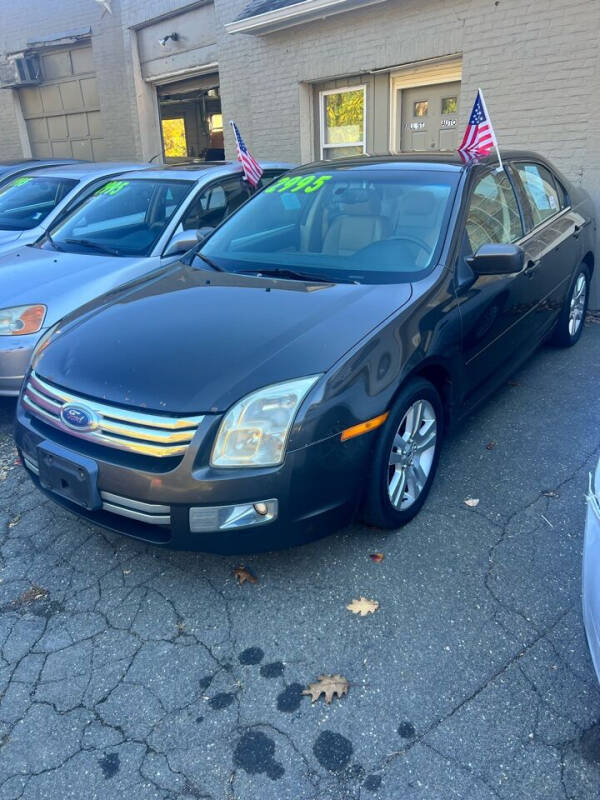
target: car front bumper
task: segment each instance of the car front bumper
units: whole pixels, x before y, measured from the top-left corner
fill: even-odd
[[[221,417],[205,418],[182,459],[166,471],[157,472],[163,465],[120,464],[122,454],[105,448],[85,449],[80,440],[55,431],[28,414],[18,403],[15,436],[20,455],[34,482],[52,499],[79,516],[110,530],[141,540],[169,548],[229,554],[281,549],[316,539],[348,524],[353,518],[360,503],[373,433],[343,442],[337,435],[288,453],[282,465],[274,468],[246,469],[214,469],[205,465]],[[97,464],[97,485],[103,504],[102,509],[90,511],[41,487],[38,475],[38,446],[45,442],[60,446],[68,454],[90,458]],[[214,510],[227,506],[274,501],[276,517],[268,520],[255,518],[257,523],[231,529],[206,530],[206,520],[218,518]],[[205,530],[194,533],[190,526],[190,510],[194,521],[201,519]]]
[[[20,336],[0,336],[0,396],[17,396],[26,373],[35,346],[43,331],[39,333]]]
[[[591,481],[585,528],[583,558],[582,582],[583,602],[583,618],[590,651],[598,679],[600,680],[600,460],[594,477]],[[596,503],[592,500],[596,497]]]

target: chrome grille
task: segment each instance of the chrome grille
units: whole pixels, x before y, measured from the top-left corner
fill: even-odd
[[[32,372],[23,395],[23,404],[32,415],[63,432],[93,443],[129,452],[157,457],[183,456],[204,416],[172,417],[137,411],[133,411],[87,399],[53,386]],[[65,424],[61,417],[63,406],[74,404],[93,413],[94,429],[86,430],[76,430]]]

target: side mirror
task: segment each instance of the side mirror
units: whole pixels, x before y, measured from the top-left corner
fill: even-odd
[[[192,229],[181,231],[173,235],[166,249],[163,254],[163,257],[185,253],[195,246],[213,230],[212,228],[203,228],[199,230]]]
[[[473,271],[478,275],[487,275],[514,274],[519,272],[523,269],[525,257],[524,251],[516,245],[512,244],[493,244],[490,243],[482,245],[472,257],[467,260]]]

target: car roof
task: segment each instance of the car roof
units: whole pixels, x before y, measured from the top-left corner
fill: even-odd
[[[237,161],[206,161],[208,162],[187,163],[167,165],[157,165],[139,172],[128,173],[128,177],[133,178],[162,179],[178,179],[196,181],[204,177],[212,179],[218,177],[242,172],[241,164]],[[264,170],[274,169],[289,170],[295,167],[295,164],[281,162],[259,161]]]
[[[23,159],[0,159],[0,168],[4,167],[8,168],[21,167],[28,167],[35,168],[43,166],[52,166],[64,164],[71,164],[79,161],[76,159],[44,159],[27,158]],[[87,162],[78,162],[82,164]]]
[[[143,170],[144,164],[140,162],[81,162],[46,168],[45,167],[43,173],[44,177],[54,177],[79,180],[84,179],[90,179],[107,175],[111,175],[131,170]],[[35,165],[32,165],[31,173],[35,172]]]
[[[442,153],[412,153],[392,155],[371,156],[367,155],[350,157],[333,161],[320,161],[305,165],[300,168],[303,172],[318,169],[335,170],[365,170],[369,169],[384,170],[422,169],[448,171],[459,171],[471,169],[482,165],[487,166],[492,166],[499,163],[497,154],[493,151],[489,156],[480,158],[466,164],[457,151]],[[547,162],[544,158],[535,152],[526,150],[501,150],[502,159],[507,161],[522,160],[529,160]]]

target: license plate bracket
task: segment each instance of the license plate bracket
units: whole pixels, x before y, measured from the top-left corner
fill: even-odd
[[[43,441],[37,447],[39,475],[39,480],[42,487],[87,510],[96,510],[101,508],[102,504],[97,484],[98,472],[97,463],[92,459],[69,450],[53,442]]]

